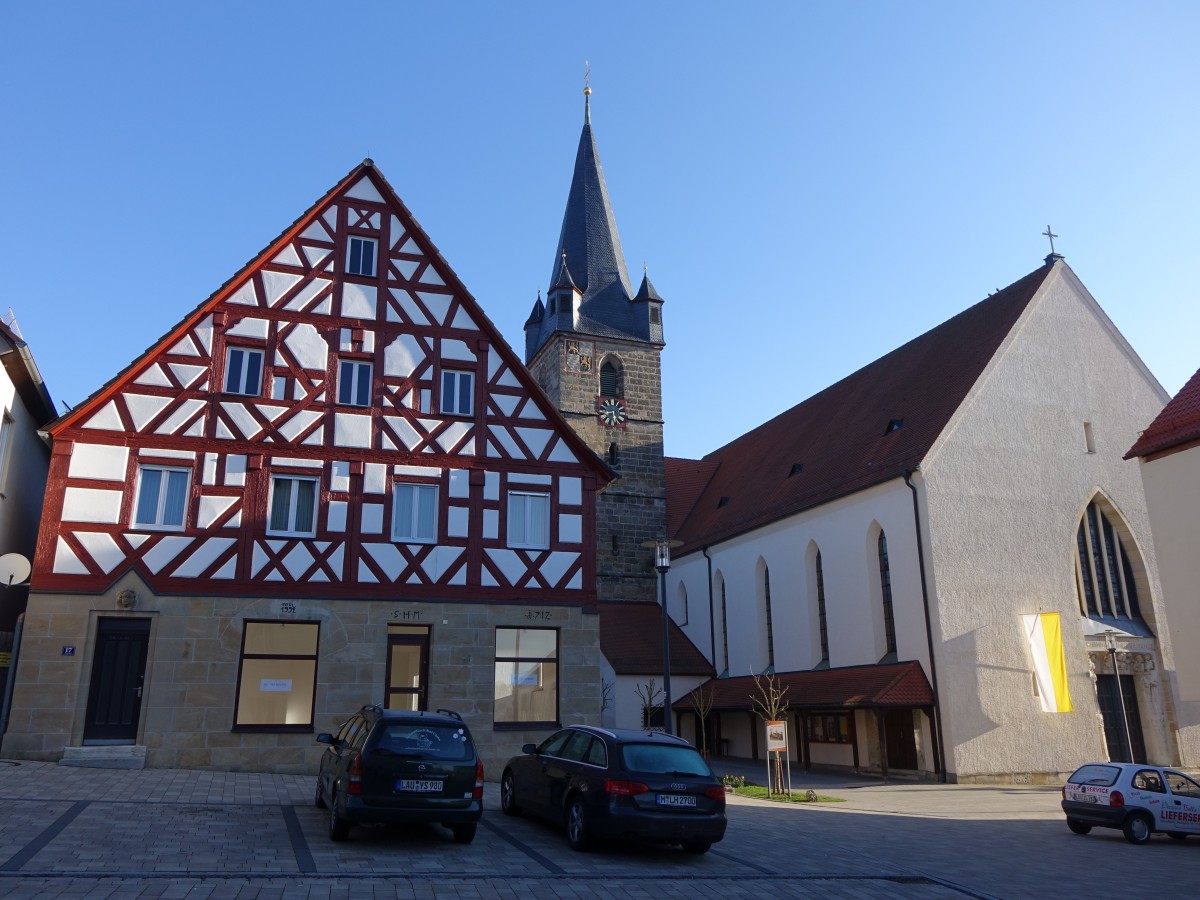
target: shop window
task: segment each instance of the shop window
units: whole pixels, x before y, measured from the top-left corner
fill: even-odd
[[[558,720],[557,670],[558,666],[558,633],[556,629],[514,628],[496,628],[494,711],[494,724],[555,725]]]
[[[233,730],[312,731],[319,636],[319,622],[245,620]]]

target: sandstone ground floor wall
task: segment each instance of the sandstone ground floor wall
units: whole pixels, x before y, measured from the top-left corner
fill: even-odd
[[[156,596],[133,574],[102,595],[31,594],[23,632],[9,718],[0,753],[10,758],[58,761],[67,748],[123,743],[145,748],[146,766],[289,773],[314,773],[323,747],[313,741],[316,733],[334,730],[361,705],[384,702],[388,667],[389,625],[428,628],[427,709],[455,709],[470,727],[490,776],[526,742],[541,742],[558,723],[600,724],[601,692],[598,616],[575,606],[539,604],[516,598],[509,604],[359,600]],[[243,671],[243,636],[247,622],[315,622],[319,625],[311,703],[311,723],[285,726],[291,730],[234,727],[240,678],[260,678],[264,690],[293,690],[302,688],[265,670]],[[148,645],[137,710],[136,734],[129,740],[87,740],[88,713],[99,623],[138,619],[148,630]],[[552,669],[540,666],[535,674],[510,675],[497,664],[497,629],[539,629],[553,632],[557,655]],[[535,689],[554,688],[555,722],[496,723],[497,700],[512,683],[528,686],[539,679]]]

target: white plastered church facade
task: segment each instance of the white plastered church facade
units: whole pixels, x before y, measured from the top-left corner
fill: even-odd
[[[1169,764],[1200,765],[1197,736],[1177,725],[1174,649],[1164,611],[1138,466],[1121,458],[1168,397],[1063,259],[1053,254],[1044,267],[701,460],[668,460],[668,513],[672,536],[681,541],[667,579],[668,606],[690,640],[710,658],[719,676],[706,686],[715,701],[703,729],[688,696],[673,704],[682,733],[728,756],[765,758],[765,741],[749,697],[757,693],[751,674],[770,674],[786,693],[790,756],[795,762],[872,772],[938,775],[953,781],[1055,782],[1086,760],[1128,757]]]

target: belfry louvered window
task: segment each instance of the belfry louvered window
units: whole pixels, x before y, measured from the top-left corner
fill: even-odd
[[[1140,619],[1141,615],[1135,578],[1129,555],[1108,514],[1094,502],[1089,504],[1079,525],[1076,538],[1077,551],[1076,570],[1081,612],[1088,617],[1100,619],[1107,618]]]
[[[611,397],[616,398],[620,397],[619,373],[617,368],[611,361],[606,361],[601,365],[600,372],[600,395],[604,397]]]

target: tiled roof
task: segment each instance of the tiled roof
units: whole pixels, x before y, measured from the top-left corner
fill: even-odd
[[[603,654],[617,674],[643,675],[662,672],[662,620],[661,607],[656,603],[630,602],[597,603],[600,620],[600,643]],[[704,656],[672,620],[669,627],[671,671],[672,675],[693,675],[712,676],[716,673]]]
[[[674,534],[678,531],[700,495],[718,468],[719,463],[706,460],[692,460],[680,458],[667,457],[664,459],[666,483],[671,487],[666,496],[667,534]]]
[[[896,477],[918,466],[1054,267],[1067,265],[1059,261],[1041,268],[702,459],[715,468],[712,476],[671,535],[684,542],[680,552],[688,552]],[[668,508],[681,508],[695,489],[696,469],[674,460],[667,468]]]
[[[933,693],[919,662],[909,661],[893,664],[857,666],[811,671],[776,673],[773,687],[786,693],[783,698],[789,709],[830,709],[872,707],[919,708],[933,706]],[[711,680],[697,689],[712,693],[714,711],[754,710],[753,698],[762,697],[753,675]],[[692,708],[691,693],[672,703],[673,709],[684,710]],[[766,688],[765,676],[759,676],[759,682]]]
[[[1124,458],[1145,457],[1200,440],[1200,370],[1198,370],[1179,392],[1163,409],[1128,452]]]

